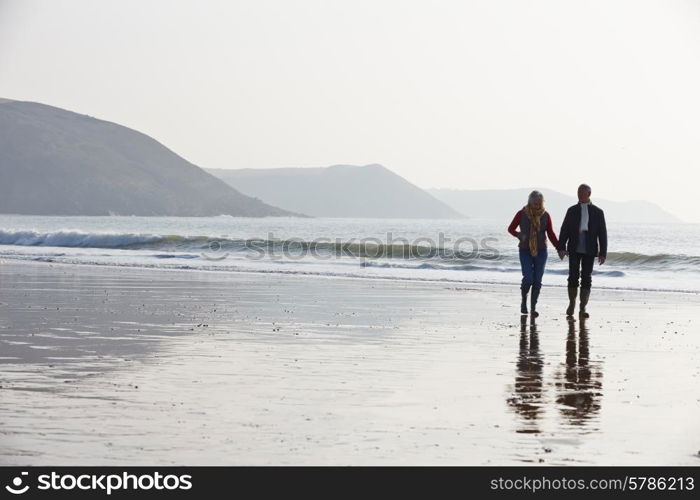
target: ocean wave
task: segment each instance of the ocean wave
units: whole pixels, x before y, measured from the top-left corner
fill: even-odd
[[[481,266],[474,264],[460,264],[450,265],[438,262],[408,263],[399,263],[380,261],[363,261],[359,263],[361,267],[366,267],[390,269],[419,269],[442,270],[478,271],[489,271],[509,273],[520,272],[520,268],[510,267],[501,267]]]
[[[673,254],[663,253],[650,255],[632,252],[611,252],[607,254],[607,264],[620,265],[658,266],[677,265],[692,267],[700,267],[700,256],[681,254]]]
[[[31,261],[62,265],[92,265],[122,268],[141,268],[166,271],[171,270],[186,270],[206,272],[236,272],[268,274],[300,275],[309,276],[382,279],[400,281],[439,282],[457,284],[511,285],[519,286],[519,279],[507,279],[507,277],[496,279],[490,279],[485,276],[478,275],[469,278],[440,276],[365,274],[348,270],[278,269],[269,268],[265,269],[241,267],[236,265],[224,266],[152,263],[140,262],[108,262],[91,259],[87,260],[64,258],[53,256],[35,256],[29,260],[26,255],[5,255],[4,257],[14,261]],[[624,281],[607,283],[597,283],[595,288],[611,290],[642,291],[655,291],[700,294],[700,288],[694,284],[687,286],[659,286],[654,279],[646,284],[639,283],[629,284]],[[567,286],[564,281],[559,283],[548,283],[546,287],[562,288]]]
[[[360,263],[360,267],[367,267],[389,269],[419,269],[465,271],[494,272],[498,273],[517,274],[521,273],[520,267],[510,267],[469,264],[446,265],[446,264],[428,262],[419,264],[407,264],[387,262],[365,261]],[[625,277],[624,271],[614,270],[606,271],[594,270],[593,274],[598,276],[617,277]],[[568,275],[568,269],[546,269],[546,274],[563,275]]]
[[[32,231],[14,231],[0,230],[0,244],[6,245],[128,249],[162,250],[223,252],[250,251],[262,254],[272,251],[283,251],[291,253],[310,252],[319,252],[349,257],[423,259],[444,258],[467,260],[474,258],[477,252],[464,252],[438,247],[398,243],[394,244],[383,244],[379,240],[367,241],[329,241],[331,238],[321,238],[317,241],[308,241],[300,239],[247,239],[207,236],[162,235],[127,233],[89,233],[71,230],[64,230],[44,233]],[[496,258],[496,253],[490,253],[492,258]]]
[[[164,253],[162,254],[152,254],[152,258],[153,257],[160,259],[196,259],[201,258],[201,255],[197,254],[173,253]]]
[[[40,246],[154,251],[159,260],[178,257],[194,259],[200,256],[216,257],[232,253],[258,256],[307,255],[311,257],[317,256],[358,257],[368,260],[363,264],[378,267],[405,266],[421,269],[486,270],[496,272],[519,272],[518,255],[491,251],[486,253],[454,251],[450,248],[402,243],[387,244],[375,239],[342,241],[325,238],[313,241],[298,239],[249,239],[196,235],[168,235],[133,233],[86,232],[66,229],[50,232],[0,230],[0,245],[27,246]],[[619,269],[598,271],[599,275],[624,276],[624,270],[635,268],[651,270],[683,270],[700,271],[700,256],[668,253],[648,254],[629,252],[609,252],[606,265]],[[547,270],[556,274],[566,273],[566,270]]]
[[[121,248],[133,246],[154,244],[163,238],[155,235],[125,233],[89,233],[78,231],[59,231],[42,233],[33,231],[12,231],[0,230],[0,244],[8,245],[31,246],[73,247],[88,248]]]

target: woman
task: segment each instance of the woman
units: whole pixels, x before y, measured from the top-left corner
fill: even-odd
[[[528,198],[528,204],[516,213],[507,231],[519,239],[519,255],[523,276],[521,284],[521,314],[528,314],[527,303],[528,293],[532,287],[531,304],[531,317],[537,317],[536,306],[541,287],[547,256],[546,236],[556,249],[558,245],[558,241],[554,232],[551,218],[544,208],[544,198],[541,192],[535,190],[531,192]],[[515,230],[519,225],[520,231]]]

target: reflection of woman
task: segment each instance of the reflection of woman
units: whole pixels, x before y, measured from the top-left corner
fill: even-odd
[[[522,427],[515,432],[522,433],[540,433],[539,422],[544,414],[543,399],[543,371],[544,361],[539,348],[539,344],[537,327],[534,321],[530,322],[529,333],[527,327],[527,317],[521,316],[520,347],[518,359],[516,364],[517,370],[513,394],[507,401],[522,418]]]
[[[531,311],[532,317],[539,316],[535,309],[540,291],[547,257],[546,236],[556,248],[559,243],[554,232],[551,218],[544,208],[544,197],[540,191],[532,191],[528,198],[528,204],[516,213],[507,231],[519,239],[519,254],[522,271],[521,293],[522,297],[521,308],[521,314],[528,314],[527,303],[527,296],[532,287],[531,304]],[[515,230],[519,225],[520,231]]]

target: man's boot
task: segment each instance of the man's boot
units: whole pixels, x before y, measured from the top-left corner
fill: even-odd
[[[575,304],[577,296],[578,291],[578,287],[570,286],[568,288],[569,305],[566,311],[566,316],[573,316],[575,308]]]
[[[527,303],[527,299],[528,293],[530,289],[530,285],[529,284],[527,285],[521,285],[521,294],[522,298],[521,305],[521,314],[526,315],[528,314]]]
[[[531,317],[533,318],[539,316],[539,314],[536,310],[536,306],[538,298],[540,293],[541,287],[539,286],[533,286],[532,290],[531,299]]]
[[[586,311],[586,306],[588,302],[590,296],[591,288],[582,288],[580,298],[580,305],[579,316],[588,319],[589,315]]]

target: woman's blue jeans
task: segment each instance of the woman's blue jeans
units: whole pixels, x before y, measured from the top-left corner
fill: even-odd
[[[519,252],[521,267],[523,276],[522,281],[521,288],[528,290],[531,286],[537,289],[541,288],[543,276],[547,259],[547,250],[546,248],[539,250],[537,256],[533,257],[528,250],[520,248]]]

